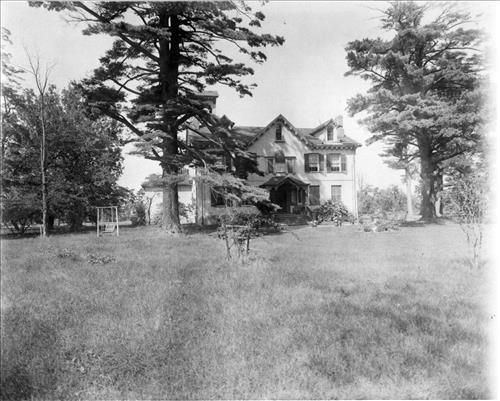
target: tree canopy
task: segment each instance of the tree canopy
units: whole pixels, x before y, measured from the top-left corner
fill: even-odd
[[[229,118],[215,116],[205,98],[200,95],[208,86],[218,84],[234,88],[241,96],[250,95],[254,85],[244,83],[241,78],[253,74],[252,68],[229,57],[221,44],[231,45],[252,62],[263,63],[267,58],[260,48],[281,45],[284,40],[278,36],[256,33],[265,17],[261,11],[254,12],[245,3],[232,1],[196,2],[46,2],[46,7],[57,10],[68,9],[76,20],[87,22],[86,34],[107,34],[117,38],[112,46],[100,60],[100,65],[91,77],[83,81],[81,86],[85,93],[89,104],[123,124],[133,133],[141,154],[146,158],[158,161],[162,168],[164,185],[163,199],[163,225],[166,230],[174,232],[179,231],[179,220],[177,186],[179,169],[186,164],[207,165],[214,161],[213,150],[218,149],[231,158],[250,158],[233,138]],[[179,134],[188,127],[204,140],[191,142]]]
[[[476,150],[484,136],[483,128],[485,121],[484,63],[480,47],[484,37],[481,31],[470,26],[472,19],[471,14],[459,10],[452,4],[435,6],[428,4],[409,2],[393,2],[382,15],[382,29],[395,34],[392,39],[366,39],[352,41],[346,47],[349,70],[345,75],[356,75],[373,83],[367,94],[360,94],[350,100],[348,106],[351,115],[365,111],[366,116],[362,121],[373,135],[367,142],[383,141],[389,146],[385,154],[406,165],[418,159],[422,186],[421,214],[424,219],[433,219],[436,215],[435,205],[442,187],[442,177],[445,166],[452,159]]]
[[[79,228],[86,217],[94,217],[96,205],[117,204],[128,191],[116,185],[122,169],[122,159],[119,144],[120,128],[117,123],[107,117],[93,120],[86,116],[80,93],[72,86],[61,94],[52,85],[45,95],[45,114],[47,150],[47,195],[49,221],[53,223],[54,219],[58,218],[69,223],[73,229]],[[38,114],[40,99],[31,89],[18,93],[11,92],[5,98],[5,107],[9,109],[9,113],[3,113],[2,127],[3,135],[2,168],[2,219],[20,231],[24,230],[31,222],[40,220],[41,214],[40,126],[41,122]]]

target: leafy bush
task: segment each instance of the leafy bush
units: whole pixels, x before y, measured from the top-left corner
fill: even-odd
[[[241,259],[249,254],[250,250],[250,240],[255,237],[261,235],[263,231],[280,231],[280,226],[269,216],[263,215],[261,212],[254,208],[235,207],[237,208],[228,208],[225,214],[219,216],[219,226],[217,232],[218,237],[225,240],[228,260],[233,258],[232,250],[236,248],[237,259]]]
[[[457,179],[446,195],[446,197],[451,206],[453,218],[459,223],[461,228],[466,236],[467,242],[472,252],[471,263],[474,268],[479,267],[479,261],[483,238],[483,225],[487,211],[488,201],[488,187],[486,177],[476,174]]]
[[[132,225],[137,226],[142,226],[146,225],[146,208],[143,202],[141,201],[135,203],[134,208],[134,214],[131,218]]]
[[[377,187],[367,186],[363,186],[358,192],[358,201],[360,214],[376,214],[385,213],[406,212],[406,197],[403,191],[397,185],[392,185],[387,188],[381,189]]]
[[[331,221],[335,223],[335,225],[340,226],[345,222],[353,223],[355,221],[355,217],[351,214],[345,205],[341,202],[336,202],[329,200],[319,206],[315,211],[315,219],[318,225],[325,221]]]
[[[35,220],[40,217],[40,203],[36,194],[30,193],[16,188],[14,188],[3,192],[1,202],[1,211],[2,223],[6,225],[10,230],[19,234],[24,234]]]

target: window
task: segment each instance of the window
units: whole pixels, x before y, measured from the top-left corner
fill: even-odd
[[[270,174],[274,174],[274,157],[271,157],[267,158],[267,172]]]
[[[313,206],[315,205],[319,205],[320,203],[320,186],[318,185],[311,185],[309,188],[309,204]]]
[[[316,172],[323,171],[324,155],[315,153],[311,153],[309,154],[305,154],[304,156],[305,160],[305,172]]]
[[[346,155],[337,153],[327,154],[327,171],[332,172],[346,172]]]
[[[275,152],[274,163],[274,172],[277,173],[286,173],[286,159],[284,154],[283,151],[279,150]]]
[[[223,206],[225,205],[225,201],[224,197],[221,192],[223,192],[216,188],[212,188],[210,192],[211,192],[211,206]]]
[[[282,129],[282,125],[278,123],[276,126],[276,128],[275,135],[276,133],[275,140],[278,141],[283,141]]]
[[[328,126],[327,129],[327,141],[333,141],[334,139],[333,131],[333,127],[332,126]]]
[[[296,158],[294,157],[286,157],[286,161],[287,171],[289,174],[294,174],[295,172],[295,162]]]
[[[334,202],[340,202],[342,201],[341,190],[341,185],[332,185],[331,188],[331,200]]]

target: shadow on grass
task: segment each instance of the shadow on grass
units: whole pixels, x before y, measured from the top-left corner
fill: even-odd
[[[57,374],[60,369],[59,350],[59,340],[57,332],[50,322],[45,322],[37,318],[26,308],[14,307],[2,311],[1,375],[0,390],[0,400],[17,400],[43,397],[53,393],[57,385]]]

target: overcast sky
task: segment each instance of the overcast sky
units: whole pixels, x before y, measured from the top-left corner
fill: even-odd
[[[343,115],[346,134],[362,143],[371,135],[357,123],[357,117],[349,118],[345,110],[348,98],[363,92],[370,86],[358,77],[344,77],[347,67],[344,48],[349,41],[366,37],[373,38],[384,34],[380,29],[379,10],[385,8],[388,3],[378,2],[300,2],[272,1],[262,7],[259,2],[248,2],[256,9],[261,8],[266,17],[262,31],[285,36],[285,43],[282,47],[266,49],[268,61],[262,65],[255,65],[255,74],[247,81],[259,84],[252,97],[241,98],[231,90],[223,87],[209,88],[219,91],[216,114],[225,114],[238,125],[265,126],[281,112],[295,127],[314,127],[332,117]],[[55,64],[50,78],[60,89],[66,86],[70,80],[80,79],[89,74],[98,64],[98,59],[113,41],[109,36],[82,36],[81,31],[84,26],[65,21],[63,14],[30,7],[24,2],[9,2],[1,1],[2,26],[10,30],[13,44],[7,48],[16,65],[26,65],[25,47],[32,53],[38,53],[44,61]],[[357,175],[366,183],[381,187],[391,184],[401,185],[401,172],[387,168],[379,156],[383,146],[376,144],[359,148],[357,154]],[[148,174],[161,171],[155,163],[136,157],[125,155],[125,169],[119,184],[136,189]],[[461,2],[460,7],[471,10],[475,14],[483,12],[483,16],[477,18],[478,25],[490,31],[496,40],[497,35],[494,29],[498,29],[493,22],[498,20],[499,7],[496,2]]]

